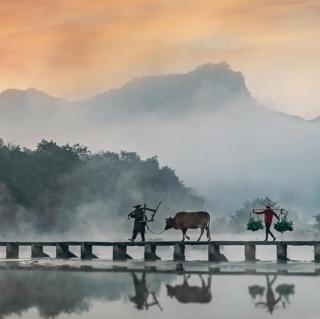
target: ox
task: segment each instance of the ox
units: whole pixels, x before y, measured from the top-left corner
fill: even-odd
[[[200,237],[199,235],[198,241],[200,241],[205,229],[206,231],[209,242],[211,239],[209,225],[210,227],[210,216],[208,212],[202,211],[197,212],[177,212],[173,218],[170,217],[166,219],[165,231],[172,228],[175,229],[179,229],[183,232],[183,237],[182,241],[186,240],[184,238],[191,239],[186,233],[188,229],[195,229],[200,228],[201,230]]]
[[[183,284],[181,285],[172,286],[167,284],[166,286],[167,290],[167,294],[172,298],[174,297],[181,303],[208,303],[212,300],[211,287],[211,277],[209,275],[207,285],[204,281],[200,274],[201,283],[201,287],[196,286],[192,286],[188,284],[188,278],[191,276],[184,277]]]

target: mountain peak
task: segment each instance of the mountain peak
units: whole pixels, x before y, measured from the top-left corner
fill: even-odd
[[[248,97],[251,96],[247,88],[245,83],[245,79],[242,73],[233,70],[228,63],[224,62],[215,64],[211,63],[203,64],[186,74],[192,77],[194,77],[196,81],[205,81],[211,86],[213,90],[225,90],[231,93],[239,93]]]
[[[246,86],[244,77],[241,72],[233,71],[227,63],[223,62],[217,64],[209,63],[201,65],[189,72],[163,75],[157,75],[141,77],[130,81],[120,88],[105,92],[83,102],[89,103],[92,108],[96,107],[100,109],[104,109],[109,115],[113,112],[118,114],[120,109],[122,113],[137,114],[154,112],[166,114],[176,114],[197,109],[209,110],[215,111],[222,107],[227,106],[249,105],[254,102]],[[111,105],[115,107],[111,112]],[[108,108],[104,107],[108,104]]]
[[[210,72],[219,70],[222,71],[227,71],[231,70],[231,68],[229,64],[225,62],[221,62],[217,63],[206,63],[201,65],[197,67],[192,71],[190,72]]]
[[[7,100],[15,99],[13,100],[22,99],[35,99],[33,98],[40,99],[55,100],[59,99],[46,93],[35,88],[20,89],[16,89],[10,88],[11,89],[7,89],[0,93],[0,98]]]

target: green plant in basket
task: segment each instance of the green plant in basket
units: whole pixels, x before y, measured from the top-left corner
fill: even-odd
[[[282,233],[286,231],[293,231],[293,221],[288,219],[287,214],[285,214],[281,217],[279,218],[281,219],[274,224],[274,229],[279,232]]]
[[[264,226],[262,220],[259,218],[255,218],[251,216],[248,222],[247,226],[247,230],[253,231],[257,231],[264,228]]]

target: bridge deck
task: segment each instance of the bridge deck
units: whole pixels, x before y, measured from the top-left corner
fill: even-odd
[[[208,251],[208,260],[219,262],[228,260],[224,254],[220,252],[220,246],[241,246],[244,248],[245,260],[252,262],[257,261],[256,256],[256,246],[275,246],[277,258],[278,262],[285,262],[288,260],[287,255],[287,246],[313,246],[314,252],[314,260],[320,263],[320,241],[278,241],[274,242],[258,241],[199,241],[149,241],[145,242],[137,241],[138,242],[122,241],[113,242],[105,241],[20,241],[0,242],[0,246],[6,246],[6,259],[13,259],[19,258],[19,246],[31,246],[31,258],[44,258],[50,256],[44,250],[44,246],[54,246],[56,249],[56,258],[72,258],[77,257],[73,252],[69,250],[70,246],[80,246],[80,257],[83,259],[91,259],[98,258],[93,251],[93,247],[102,246],[113,247],[112,255],[114,260],[125,260],[133,258],[127,252],[127,247],[139,246],[144,248],[144,256],[145,260],[157,260],[161,258],[155,253],[158,246],[173,246],[173,259],[177,261],[185,261],[185,250],[186,246],[206,246]]]
[[[7,244],[15,244],[21,246],[41,245],[42,246],[55,246],[58,244],[63,244],[71,246],[80,246],[84,244],[94,246],[113,246],[117,245],[132,246],[144,246],[147,244],[152,244],[158,246],[173,246],[178,244],[182,244],[188,246],[205,246],[210,243],[207,241],[166,241],[149,241],[143,242],[139,241],[135,242],[125,241],[118,241],[114,242],[108,241],[9,241],[7,242],[0,242],[0,246],[7,246]],[[249,244],[263,246],[276,246],[277,244],[281,244],[289,246],[313,246],[320,243],[320,239],[319,241],[258,241],[213,241],[209,242],[222,246],[241,246]]]

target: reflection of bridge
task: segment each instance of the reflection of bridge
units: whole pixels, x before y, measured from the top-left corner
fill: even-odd
[[[84,242],[78,241],[67,241],[63,242],[0,242],[0,246],[6,246],[6,259],[14,258],[13,259],[19,258],[19,246],[31,246],[31,258],[43,258],[48,256],[42,249],[46,246],[54,246],[56,249],[56,258],[71,258],[78,257],[69,250],[69,246],[76,246],[80,247],[80,255],[82,259],[90,259],[97,258],[93,252],[93,247],[103,246],[113,247],[113,260],[123,260],[132,259],[127,252],[127,248],[133,246],[144,247],[144,256],[145,260],[155,260],[160,259],[156,253],[157,246],[170,246],[174,248],[173,259],[179,261],[185,261],[185,250],[186,246],[207,246],[208,250],[208,261],[227,261],[227,259],[220,251],[220,246],[240,246],[244,247],[245,260],[250,262],[257,261],[256,256],[256,246],[276,246],[276,251],[277,261],[282,262],[287,261],[287,246],[310,246],[314,247],[314,260],[320,263],[320,241],[282,241],[276,242],[254,241],[220,241],[204,242],[190,241],[186,242],[176,241],[163,241],[133,242],[104,242],[88,241]]]
[[[141,273],[152,274],[175,275],[201,275],[224,276],[267,276],[271,275],[276,276],[305,277],[316,277],[320,276],[320,268],[312,269],[309,271],[294,270],[289,268],[279,269],[254,269],[256,268],[234,270],[230,270],[225,267],[209,267],[206,269],[187,269],[177,270],[175,267],[171,268],[159,268],[155,266],[144,266],[140,267],[136,266],[123,266],[115,265],[107,267],[97,267],[85,265],[83,266],[70,265],[66,264],[61,265],[47,264],[36,264],[32,263],[28,264],[21,264],[15,261],[8,261],[8,262],[0,264],[0,271],[7,270],[40,271],[46,272],[56,271],[61,272],[82,273]]]
[[[15,314],[16,316],[32,308],[38,309],[39,316],[45,318],[52,318],[62,314],[81,314],[90,310],[91,301],[109,302],[123,300],[130,300],[139,309],[161,308],[161,304],[166,305],[165,299],[171,297],[180,304],[194,303],[207,304],[214,301],[212,294],[212,283],[215,284],[215,293],[224,286],[228,287],[234,285],[234,275],[244,275],[242,282],[243,288],[247,287],[247,281],[251,283],[255,280],[247,280],[247,276],[255,275],[259,276],[276,274],[284,280],[293,286],[294,280],[293,276],[315,276],[316,272],[304,273],[297,273],[289,271],[287,273],[272,271],[265,272],[229,271],[223,268],[208,268],[202,271],[194,270],[186,270],[182,273],[178,273],[173,269],[163,270],[145,266],[140,268],[136,265],[131,268],[127,267],[91,268],[87,266],[76,267],[72,261],[71,266],[64,265],[47,267],[39,265],[38,262],[24,263],[13,261],[0,263],[0,291],[2,295],[0,302],[0,318],[6,318]],[[227,293],[224,300],[230,300],[230,291],[222,288],[222,292]],[[110,304],[106,304],[104,308],[108,314]],[[214,279],[223,276],[222,282]],[[180,308],[172,308],[179,311],[184,311]],[[281,275],[290,275],[289,279]],[[275,289],[275,294],[280,292]],[[261,280],[257,281],[261,285]],[[124,302],[123,307],[127,307]],[[51,261],[48,265],[52,265]],[[228,275],[232,275],[229,279]],[[236,302],[233,306],[237,306]]]

